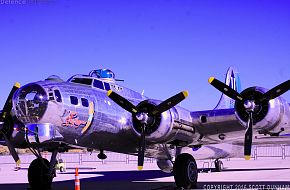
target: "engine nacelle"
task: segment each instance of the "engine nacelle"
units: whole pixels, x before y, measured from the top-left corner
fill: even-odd
[[[4,134],[5,132],[5,134],[11,142],[15,148],[26,148],[27,146],[27,144],[25,140],[24,132],[20,131],[24,129],[24,124],[19,121],[14,115],[14,113],[13,112],[13,116],[9,114],[7,118],[6,116],[5,122],[1,129]],[[2,134],[0,134],[0,138],[1,140],[5,140],[5,139]],[[4,145],[6,145],[5,143]]]
[[[288,107],[288,106],[284,100],[280,97],[268,101],[260,102],[262,103],[256,102],[257,106],[254,111],[253,117],[254,127],[257,130],[264,130],[269,131],[276,127],[283,119],[285,111],[287,111]],[[245,99],[250,100],[259,99],[266,91],[267,93],[267,89],[260,87],[250,87],[241,92],[241,94]],[[243,126],[247,127],[248,115],[248,114],[243,104],[244,103],[238,102],[236,100],[235,107],[235,113],[237,118]]]
[[[164,142],[172,136],[172,132],[174,120],[172,114],[170,110],[167,110],[159,115],[155,116],[152,117],[149,122],[145,130],[146,140],[155,143],[159,143]],[[161,101],[155,100],[146,100],[137,105],[139,111],[140,110],[145,113],[150,113],[150,111],[154,109]],[[133,122],[134,130],[139,136],[141,133],[141,125],[136,118],[136,115],[133,115]]]

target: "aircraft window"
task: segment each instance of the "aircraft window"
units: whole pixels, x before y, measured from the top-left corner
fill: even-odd
[[[81,84],[90,85],[92,84],[92,79],[88,78],[74,78],[69,82]]]
[[[87,107],[89,106],[89,103],[87,99],[83,98],[81,98],[82,106]]]
[[[108,90],[106,91],[110,90],[110,86],[109,83],[104,82],[105,90]]]
[[[30,92],[32,93],[28,93],[25,98],[27,100],[34,100],[35,96],[36,96],[37,92]]]
[[[54,90],[55,96],[57,102],[62,102],[62,98],[59,90]]]
[[[78,98],[74,96],[70,96],[70,98],[71,104],[76,105],[78,105]]]
[[[98,80],[94,80],[94,82],[93,86],[100,89],[104,90],[103,82]]]
[[[49,92],[49,100],[54,100],[54,97],[52,92]]]

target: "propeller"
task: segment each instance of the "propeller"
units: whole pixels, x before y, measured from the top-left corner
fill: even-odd
[[[9,116],[11,116],[12,104],[12,98],[15,92],[20,88],[20,84],[19,83],[15,83],[9,94],[9,95],[5,103],[3,109],[1,114],[0,112],[0,123],[1,127],[0,132],[3,136],[5,140],[7,146],[11,154],[17,165],[21,164],[20,163],[20,160],[18,155],[14,147],[8,137],[5,131],[3,126],[6,124],[7,125],[10,127],[9,124]]]
[[[138,151],[138,169],[141,170],[143,169],[144,159],[144,155],[146,144],[145,138],[146,134],[146,129],[150,124],[154,118],[156,116],[170,109],[182,101],[188,96],[188,92],[187,91],[183,91],[173,96],[162,102],[153,109],[152,111],[146,112],[140,110],[128,100],[111,90],[107,91],[107,96],[110,98],[117,104],[132,114],[138,121],[141,125],[141,137],[139,142]]]
[[[283,94],[289,90],[290,88],[290,80],[288,80],[284,82],[271,89],[264,94],[262,98],[260,98],[261,103],[263,101],[268,101],[272,99],[274,99],[279,96]]]
[[[260,97],[258,98],[254,98],[250,100],[240,94],[222,82],[218,80],[213,77],[210,77],[208,81],[209,83],[221,92],[225,94],[236,101],[242,103],[248,114],[247,128],[246,130],[244,144],[244,155],[246,160],[249,160],[251,156],[252,139],[253,133],[253,117],[256,113],[257,108],[259,107],[262,102],[272,100],[286,92],[290,89],[290,80],[288,80],[284,82],[269,90]]]

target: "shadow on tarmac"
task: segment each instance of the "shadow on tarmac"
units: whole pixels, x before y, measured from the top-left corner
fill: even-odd
[[[84,190],[108,190],[125,189],[131,190],[135,189],[142,190],[177,190],[174,182],[160,182],[154,181],[154,178],[159,178],[173,176],[158,170],[147,170],[142,172],[136,171],[115,171],[93,172],[79,172],[80,175],[85,174],[93,174],[104,175],[95,177],[81,179],[81,189]],[[253,186],[268,189],[267,187],[273,187],[273,189],[277,189],[279,187],[286,187],[290,188],[290,182],[198,182],[197,187],[199,189],[226,189],[244,189],[249,188]],[[51,190],[74,190],[74,180],[67,180],[69,181],[54,182]],[[0,184],[0,189],[19,190],[28,190],[30,185],[26,184]],[[69,172],[65,174],[74,174]],[[60,173],[57,175],[65,175]]]

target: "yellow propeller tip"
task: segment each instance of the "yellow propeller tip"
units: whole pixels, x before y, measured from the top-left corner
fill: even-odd
[[[143,166],[138,166],[138,170],[141,171],[143,168]]]
[[[111,90],[110,90],[107,92],[107,96],[110,96],[113,91]]]
[[[245,160],[250,160],[251,158],[251,156],[249,155],[245,155]]]
[[[189,96],[187,95],[189,95],[187,90],[182,92],[185,98]]]
[[[20,165],[21,163],[20,158],[18,161],[17,159],[16,165]]]
[[[215,78],[214,77],[210,77],[208,80],[209,83],[213,83],[212,82]]]
[[[14,85],[15,87],[20,88],[20,83],[18,82],[17,81]]]

